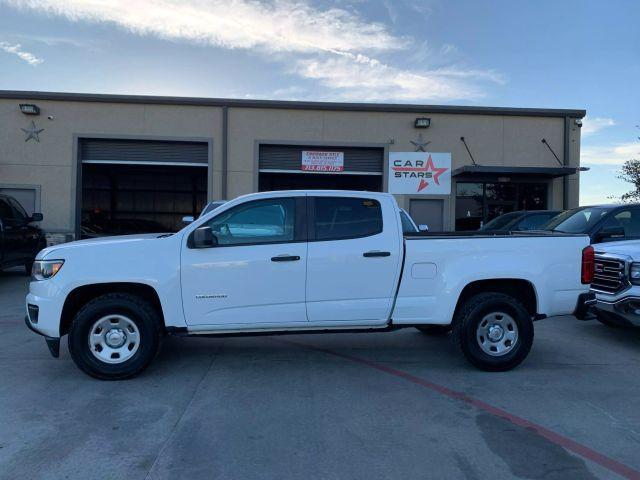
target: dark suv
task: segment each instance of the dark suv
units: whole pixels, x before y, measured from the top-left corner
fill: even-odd
[[[17,200],[7,195],[0,194],[0,269],[23,265],[28,276],[31,272],[31,268],[36,254],[42,249],[46,247],[46,240],[43,231],[38,227],[30,224],[34,222],[41,221],[43,217],[41,213],[35,213],[30,217]]]
[[[566,233],[586,234],[590,236],[591,243],[598,243],[623,240],[640,239],[640,204],[621,204],[616,205],[603,205],[579,207],[562,213],[545,225],[542,229]]]

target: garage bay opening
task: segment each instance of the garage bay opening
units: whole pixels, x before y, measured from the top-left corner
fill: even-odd
[[[80,238],[143,233],[176,232],[184,226],[182,216],[198,216],[207,201],[207,143],[96,139],[83,139],[80,144],[81,166],[81,187]]]
[[[258,187],[259,191],[298,189],[326,189],[372,191],[383,191],[383,168],[384,150],[380,148],[283,145],[259,145],[259,178]]]

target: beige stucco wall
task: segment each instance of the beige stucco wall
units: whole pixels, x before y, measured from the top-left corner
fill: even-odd
[[[126,137],[163,138],[199,138],[213,140],[213,170],[209,180],[209,191],[215,193],[221,190],[221,156],[222,109],[213,107],[99,103],[84,102],[12,100],[0,100],[0,184],[25,184],[41,186],[41,209],[44,216],[42,227],[49,232],[73,232],[75,217],[76,179],[76,160],[74,156],[75,135],[109,135]],[[25,142],[25,134],[21,129],[31,126],[33,120],[38,128],[44,128],[38,143],[33,140]],[[36,103],[41,109],[41,114],[37,116],[24,115],[19,111],[18,103]],[[53,116],[53,120],[48,120],[47,116]]]
[[[258,142],[289,142],[339,146],[343,144],[366,145],[374,144],[384,146],[390,151],[413,151],[414,147],[410,142],[422,134],[424,139],[432,142],[427,146],[430,151],[451,152],[453,169],[472,163],[460,137],[464,136],[477,163],[486,166],[512,166],[557,167],[558,163],[540,139],[546,138],[562,162],[564,153],[564,119],[549,117],[518,117],[514,116],[411,113],[320,111],[274,110],[251,108],[229,108],[229,173],[228,198],[254,191],[256,187],[256,164]],[[562,179],[550,182],[550,208],[562,208]],[[445,197],[431,197],[445,199],[444,228],[453,228],[455,214],[452,199]],[[431,117],[431,126],[427,129],[414,129],[415,118],[421,116]],[[402,207],[408,208],[410,199],[422,197],[396,196]],[[577,206],[577,194],[574,201]]]
[[[564,118],[490,115],[336,111],[228,107],[228,148],[227,199],[250,192],[257,188],[257,143],[288,142],[327,145],[376,145],[391,151],[414,151],[412,143],[421,132],[430,151],[451,152],[453,169],[472,163],[460,137],[464,136],[478,164],[486,166],[520,166],[557,167],[558,163],[540,139],[545,137],[563,162],[564,150]],[[213,140],[213,165],[209,179],[209,197],[214,199],[222,197],[222,132],[223,112],[221,107],[118,103],[0,99],[0,184],[41,185],[41,209],[45,217],[43,227],[49,231],[73,232],[75,218],[76,178],[75,139],[77,135],[151,138],[197,138]],[[579,165],[580,129],[572,121],[570,132],[570,165]],[[549,208],[563,208],[563,180],[550,181]],[[455,184],[450,198],[445,197],[445,228],[453,228]],[[32,120],[41,128],[40,143],[24,141],[26,135],[20,130],[29,126]],[[37,103],[41,110],[39,117],[21,114],[18,103]],[[569,180],[570,207],[578,204],[578,174]],[[431,126],[427,129],[414,129],[415,117],[431,117]],[[397,196],[401,205],[408,209],[410,196]]]

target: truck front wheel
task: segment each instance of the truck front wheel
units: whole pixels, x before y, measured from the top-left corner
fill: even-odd
[[[467,300],[458,310],[454,319],[454,335],[466,358],[477,368],[488,371],[506,371],[518,366],[527,356],[531,348],[534,335],[533,323],[530,314],[518,300],[506,294],[490,292],[475,295]]]
[[[68,337],[68,345],[72,359],[79,368],[93,377],[105,380],[118,380],[133,377],[145,369],[154,358],[159,348],[161,331],[159,315],[149,302],[135,295],[123,293],[110,293],[95,298],[82,307],[74,319]]]

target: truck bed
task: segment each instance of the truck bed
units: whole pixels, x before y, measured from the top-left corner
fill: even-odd
[[[489,231],[439,232],[423,232],[408,234],[404,234],[404,238],[408,240],[414,240],[434,238],[508,238],[539,237],[547,238],[552,237],[574,237],[585,236],[582,234],[573,234],[539,230],[541,231],[532,231],[522,232],[493,232]]]

